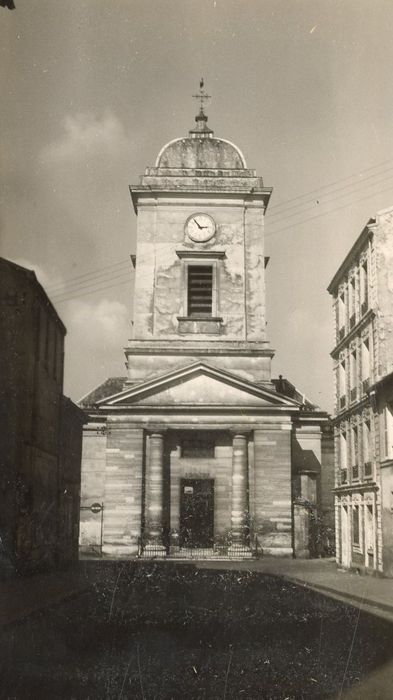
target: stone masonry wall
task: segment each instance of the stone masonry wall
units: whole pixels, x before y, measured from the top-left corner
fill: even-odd
[[[290,421],[273,423],[263,428],[254,430],[254,492],[255,506],[254,529],[261,547],[266,555],[270,554],[288,556],[292,555],[292,508],[291,485],[291,426]]]
[[[91,513],[90,506],[95,503],[104,503],[106,456],[106,445],[107,439],[105,425],[89,424],[84,427],[82,446],[81,491],[81,501],[79,543],[81,551],[94,551],[100,554],[101,536],[101,513]]]
[[[158,207],[150,203],[139,206],[134,318],[134,335],[135,339],[166,338],[178,337],[178,316],[186,315],[183,263],[176,254],[176,250],[203,251],[225,251],[225,259],[217,261],[217,314],[223,318],[221,339],[260,340],[265,338],[263,230],[263,215],[261,207],[256,206],[244,209],[243,204],[223,206],[221,201],[208,200],[198,202],[186,203],[162,202]],[[214,218],[217,226],[215,236],[206,243],[194,243],[185,235],[184,228],[187,217],[198,211],[204,211]],[[246,278],[247,289],[243,286]]]
[[[127,418],[115,416],[108,418],[108,431],[106,451],[105,486],[104,498],[105,508],[104,512],[103,553],[111,555],[133,554],[137,553],[141,531],[142,503],[143,457],[143,429],[130,427]]]

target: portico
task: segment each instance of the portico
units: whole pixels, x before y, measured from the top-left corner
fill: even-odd
[[[166,430],[145,436],[149,446],[146,474],[145,523],[142,552],[144,556],[157,556],[176,555],[181,549],[190,548],[201,549],[214,548],[219,538],[218,528],[221,487],[211,464],[220,448],[220,444],[232,441],[231,448],[232,453],[231,490],[225,501],[230,502],[230,514],[225,529],[221,534],[229,554],[244,556],[251,552],[249,524],[250,520],[249,497],[248,444],[249,430],[229,432],[211,430],[210,435],[206,432],[194,431],[194,440],[190,431]],[[211,518],[204,528],[193,516],[193,510],[200,510],[207,522]],[[182,456],[184,440],[193,456],[187,458]],[[203,436],[208,442],[208,446],[212,448],[212,457],[205,456],[209,450],[204,450]],[[175,448],[177,460],[173,458],[174,474],[171,473],[171,453]],[[187,461],[179,473],[175,463]],[[170,485],[165,494],[164,482]],[[206,538],[206,531],[211,531],[211,535]],[[165,468],[169,469],[170,473],[165,475]],[[170,498],[165,508],[164,500]],[[166,452],[170,460],[164,458]]]

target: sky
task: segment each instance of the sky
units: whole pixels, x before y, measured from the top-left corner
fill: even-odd
[[[268,336],[275,353],[272,376],[284,375],[314,402],[330,412],[333,405],[333,377],[330,352],[333,347],[333,312],[326,288],[342,260],[370,217],[393,204],[393,43],[391,37],[393,6],[390,0],[64,0],[15,0],[16,10],[0,9],[0,84],[2,99],[0,118],[0,254],[35,270],[67,328],[65,376],[65,392],[76,401],[108,376],[126,376],[123,349],[131,335],[133,276],[129,255],[135,253],[136,220],[128,189],[153,162],[164,143],[187,134],[193,124],[197,106],[193,98],[202,76],[211,99],[206,110],[215,135],[236,143],[273,193],[266,218]]]

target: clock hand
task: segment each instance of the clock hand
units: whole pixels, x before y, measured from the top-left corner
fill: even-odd
[[[197,220],[194,218],[193,219],[194,223],[195,222],[199,229],[201,229],[205,227],[201,227]]]

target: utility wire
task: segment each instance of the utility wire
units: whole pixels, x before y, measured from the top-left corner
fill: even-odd
[[[301,211],[297,212],[292,215],[288,215],[277,221],[271,222],[271,226],[274,226],[291,218],[292,219],[302,214],[305,214],[315,209],[315,206],[319,207],[323,207],[331,204],[336,201],[338,201],[350,195],[355,194],[362,191],[362,189],[358,189],[344,195],[340,195],[324,202],[316,202],[312,207],[308,207]],[[393,173],[388,177],[369,185],[369,188],[374,187],[377,185],[382,184],[393,178]],[[372,197],[380,192],[371,193]],[[296,221],[293,221],[294,225],[296,225]],[[269,222],[266,224],[269,225]]]
[[[377,194],[382,194],[386,192],[390,192],[393,187],[393,183],[392,186],[384,190],[381,190],[377,193],[372,193],[352,202],[347,203],[339,207],[337,207],[327,212],[322,212],[316,215],[290,225],[272,232],[265,234],[265,237],[269,237],[277,234],[289,229],[292,229],[296,226],[298,226],[322,216],[327,216],[335,212],[353,205],[362,202],[366,199],[373,197]]]
[[[129,259],[124,259],[123,261],[119,261],[90,272],[76,276],[62,283],[48,288],[48,293],[54,293],[54,299],[57,303],[61,303],[75,297],[69,297],[68,294],[73,294],[79,290],[89,289],[93,284],[93,288],[89,291],[83,291],[83,295],[97,291],[102,291],[115,285],[95,287],[97,284],[101,284],[123,277],[133,271],[131,267],[124,271],[119,269],[114,271],[122,274],[106,279],[111,274],[111,270],[116,267],[129,265]],[[265,233],[266,237],[273,235],[315,219],[332,213],[374,196],[378,193],[372,193],[355,202],[350,202],[343,205],[332,210],[318,213],[314,216],[298,221],[294,221],[289,225],[277,230]],[[324,206],[328,205],[333,202],[360,191],[362,189],[357,189],[327,200],[321,204]],[[290,218],[295,218],[301,214],[306,213],[315,209],[315,205],[293,213]],[[369,184],[373,187],[389,180],[393,175],[375,182]],[[287,215],[272,222],[272,226],[276,225],[290,217]],[[354,183],[343,188],[336,188],[330,195],[358,184],[359,183]],[[161,262],[170,261],[172,256],[165,256],[160,258]],[[140,261],[144,261],[150,259],[148,256],[137,256]],[[378,176],[383,173],[378,173],[375,175],[370,175],[367,179]],[[386,193],[390,188],[381,191]],[[303,197],[311,193],[304,193]],[[381,166],[373,166],[374,169]],[[269,219],[267,214],[267,220],[269,224]],[[391,170],[393,168],[388,168],[387,171]],[[320,192],[320,189],[314,191]],[[75,282],[77,284],[69,284]],[[307,205],[307,202],[302,203]],[[332,183],[331,186],[336,183]]]
[[[59,305],[74,299],[79,299],[80,297],[88,295],[99,291],[103,291],[114,287],[118,287],[129,283],[132,280],[125,280],[127,281],[120,282],[100,288],[79,293],[73,296],[68,297],[64,299],[56,300],[55,299],[52,304]]]
[[[329,197],[337,192],[341,192],[346,189],[351,188],[358,186],[362,186],[366,181],[384,174],[393,170],[393,165],[383,171],[372,175],[367,176],[358,182],[351,183],[343,187],[337,188],[333,190],[329,193]],[[274,217],[280,217],[284,214],[286,219],[287,217],[286,212],[298,207],[302,207],[306,205],[311,203],[315,203],[316,200],[315,197],[300,204],[294,204],[286,209],[284,212],[273,212],[271,215],[268,209],[266,216],[270,219]],[[323,202],[324,195],[318,194],[318,201],[322,200]],[[370,187],[371,186],[378,183],[370,183]],[[330,198],[326,201],[332,201]],[[293,214],[301,213],[301,211]],[[393,176],[390,174],[389,178]],[[350,192],[346,194],[353,194]]]
[[[59,287],[63,287],[67,284],[76,280],[87,277],[93,277],[101,273],[100,271],[108,270],[117,266],[123,265],[127,262],[129,265],[130,261],[129,259],[124,259],[122,260],[102,267],[97,270],[95,270],[78,275],[60,283],[55,284],[48,287],[48,291],[52,292]]]
[[[327,212],[322,212],[316,215],[295,223],[282,228],[275,231],[266,233],[264,237],[269,237],[303,224],[321,217],[322,216],[327,216],[354,204],[362,202],[365,200],[375,196],[375,193],[371,193],[353,202],[349,202]],[[54,303],[62,303],[84,295],[101,291],[128,283],[130,279],[123,282],[119,282],[116,284],[106,285],[91,289],[75,295],[57,300],[55,298]],[[390,192],[393,186],[380,191],[380,193]]]
[[[131,270],[123,270],[119,269],[112,272],[106,272],[102,274],[100,279],[91,279],[81,280],[80,282],[74,283],[69,286],[57,291],[53,292],[53,296],[56,298],[63,296],[79,289],[83,289],[89,286],[108,282],[122,275],[127,275],[129,278],[131,275]]]
[[[273,206],[269,207],[266,217],[268,222],[275,216],[280,216],[285,213],[286,209],[290,209],[302,207],[308,203],[315,203],[315,198],[309,200],[309,202],[300,202],[298,201],[314,193],[318,193],[319,198],[323,199],[323,195],[322,191],[331,187],[340,182],[344,182],[350,179],[362,176],[363,172],[368,172],[376,169],[387,163],[392,163],[391,159],[363,170],[362,173],[355,174],[302,194]],[[71,282],[86,278],[91,279],[103,275],[106,271],[118,266],[122,266],[129,265],[129,259],[127,258],[119,261],[65,280],[59,284],[52,285],[47,288],[48,293],[57,293],[57,289],[64,290]],[[361,183],[353,182],[341,188],[337,188],[328,195],[353,187],[359,184],[363,184],[364,181],[382,174],[391,170],[393,168],[389,168],[381,173],[376,173],[367,177],[362,179]],[[273,209],[281,208],[284,207],[284,212],[275,212],[271,213]],[[289,207],[285,206],[294,201],[297,202]],[[328,204],[331,200],[327,200],[322,204]],[[303,212],[293,212],[293,216]],[[143,261],[144,256],[138,258]]]
[[[105,284],[108,282],[112,282],[116,280],[122,280],[131,282],[131,277],[128,272],[113,276],[109,279],[95,282],[87,283],[76,288],[71,289],[67,292],[61,293],[54,295],[53,300],[56,301],[63,300],[63,297],[67,297],[70,293],[73,294],[77,292],[82,291],[86,289],[90,289],[95,290],[97,284],[99,289],[103,284]]]
[[[392,163],[392,159],[388,159],[368,168],[364,169],[359,173],[353,174],[344,178],[342,178],[312,190],[284,201],[285,202],[278,203],[269,207],[270,210],[278,208],[286,205],[303,198],[312,194],[318,193],[325,189],[328,189],[333,186],[341,182],[345,182],[348,180],[362,176],[362,174],[378,168],[389,163]]]

